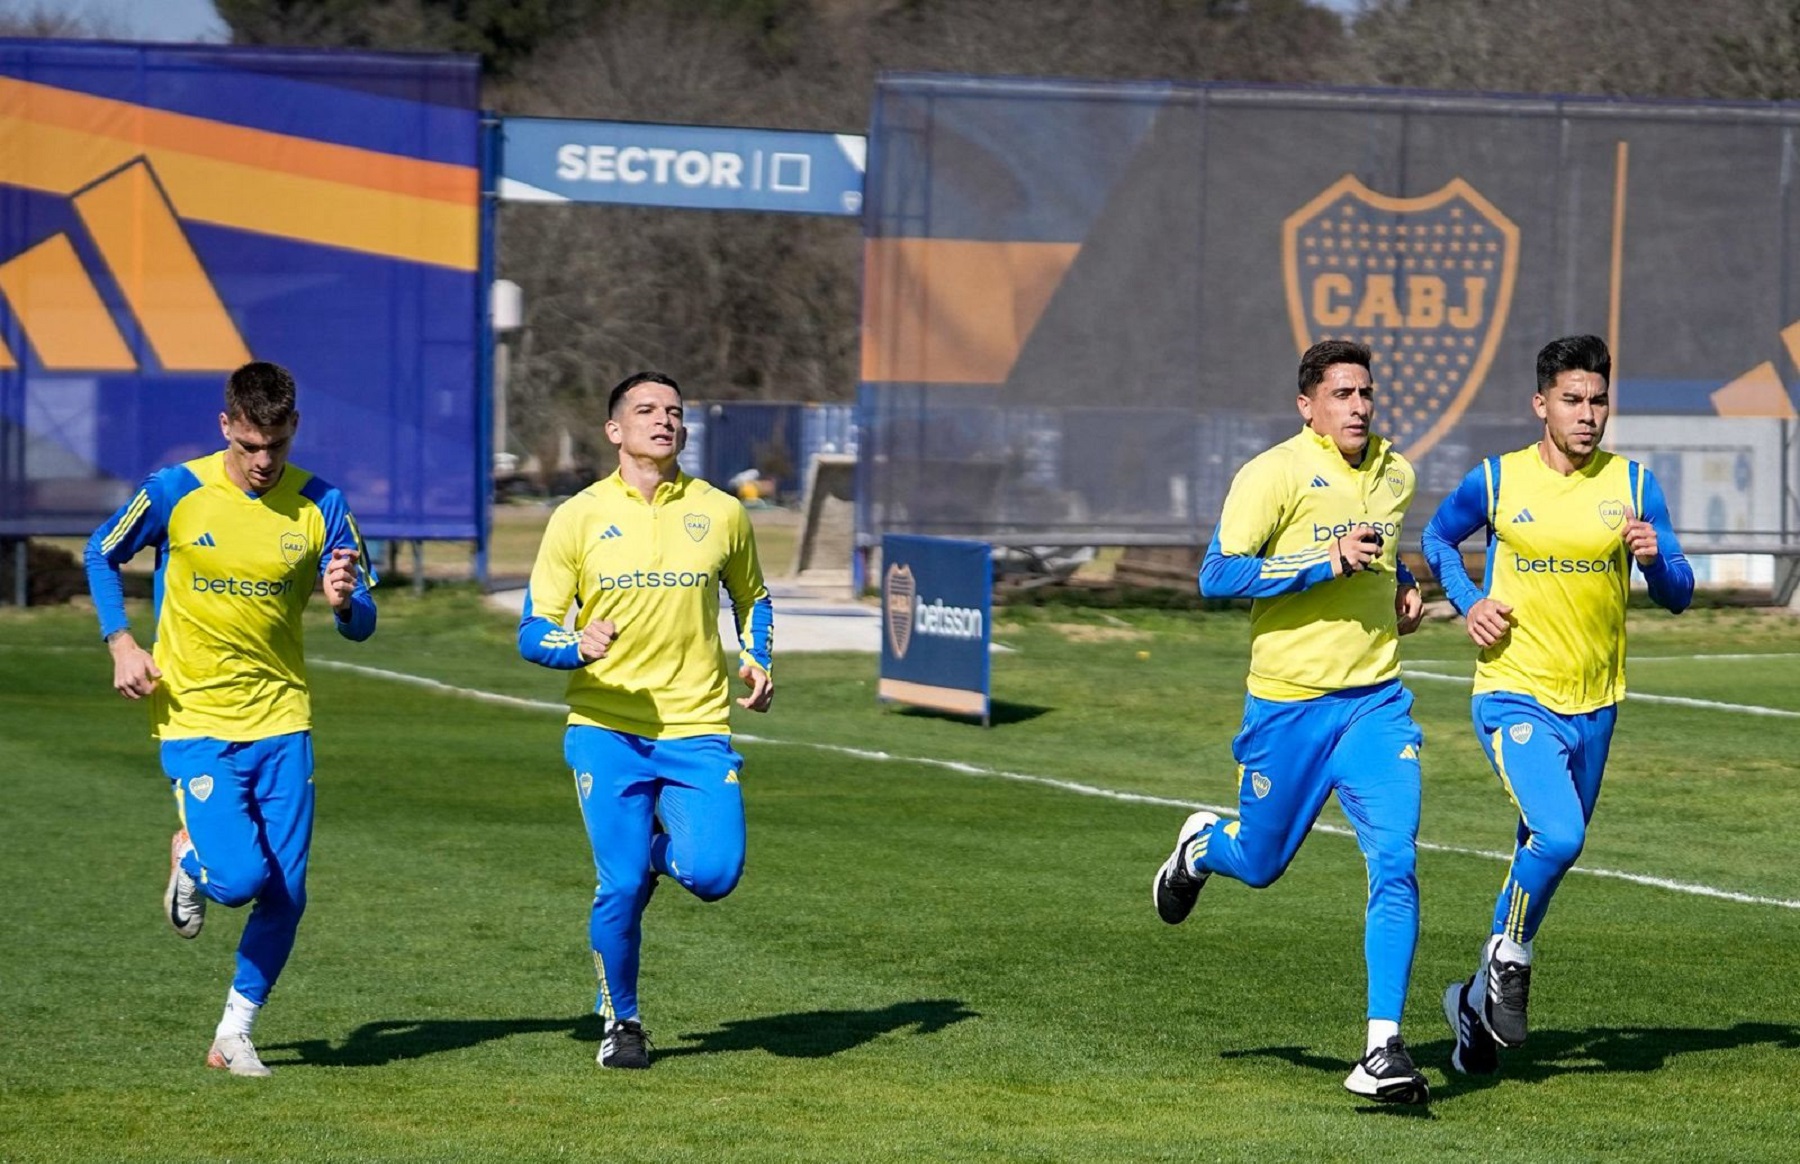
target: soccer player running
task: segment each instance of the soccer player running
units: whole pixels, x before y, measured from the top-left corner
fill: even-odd
[[[1237,473],[1200,571],[1200,591],[1210,597],[1252,597],[1250,671],[1242,726],[1232,745],[1239,772],[1239,820],[1223,824],[1213,812],[1195,812],[1182,824],[1175,849],[1153,879],[1153,899],[1162,921],[1174,925],[1188,917],[1207,878],[1217,872],[1260,889],[1280,878],[1334,790],[1364,853],[1369,881],[1365,936],[1368,1023],[1365,1053],[1344,1082],[1350,1092],[1383,1102],[1426,1103],[1430,1092],[1398,1033],[1420,924],[1414,854],[1421,807],[1420,730],[1411,718],[1412,694],[1401,684],[1397,638],[1418,628],[1422,598],[1397,553],[1399,528],[1416,489],[1413,467],[1370,428],[1375,406],[1367,346],[1328,339],[1306,350],[1299,365],[1297,406],[1306,424],[1300,433],[1255,457]]]
[[[1610,411],[1610,354],[1600,337],[1581,335],[1553,340],[1538,353],[1533,409],[1544,425],[1541,438],[1529,447],[1482,461],[1445,499],[1423,532],[1423,552],[1481,652],[1473,684],[1472,717],[1476,735],[1518,813],[1516,847],[1473,978],[1448,986],[1443,1007],[1457,1038],[1451,1064],[1458,1072],[1488,1074],[1498,1070],[1498,1047],[1517,1047],[1525,1041],[1533,943],[1557,886],[1579,855],[1597,800],[1624,683],[1626,613],[1632,561],[1637,563],[1655,603],[1677,614],[1691,602],[1695,579],[1676,539],[1661,489],[1648,469],[1600,448]],[[1478,529],[1486,531],[1486,587],[1476,587],[1465,569],[1458,546]]]
[[[164,915],[181,938],[198,936],[209,900],[232,908],[255,901],[239,941],[234,979],[205,1064],[241,1076],[269,1076],[251,1040],[252,1026],[290,955],[303,911],[314,807],[310,702],[302,648],[302,613],[316,585],[321,584],[340,635],[367,640],[377,623],[363,543],[341,492],[287,460],[299,421],[293,376],[275,363],[252,362],[229,375],[219,422],[225,450],[152,473],[124,506],[97,529],[85,549],[86,572],[114,669],[113,687],[128,700],[149,699],[163,769],[170,780],[182,826],[173,836]],[[156,547],[154,650],[143,650],[130,630],[118,568],[146,547]]]
[[[731,596],[739,635],[737,673],[750,690],[737,704],[764,713],[771,703],[772,611],[747,514],[738,499],[680,471],[676,460],[684,438],[682,396],[674,380],[648,371],[624,379],[610,393],[605,433],[619,452],[619,470],[561,504],[549,520],[530,581],[518,633],[519,651],[529,661],[570,672],[564,749],[594,855],[597,883],[588,927],[598,981],[596,1009],[606,1022],[597,1062],[605,1068],[648,1068],[651,1059],[637,999],[642,918],[657,876],[667,876],[704,901],[719,900],[736,888],[745,858],[745,817],[739,777],[743,759],[730,746],[730,678],[719,635],[720,584]],[[564,629],[572,607],[574,629]]]

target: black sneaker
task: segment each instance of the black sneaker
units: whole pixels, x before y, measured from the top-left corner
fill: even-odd
[[[1488,1075],[1498,1071],[1497,1044],[1484,1025],[1479,1014],[1468,1000],[1475,981],[1471,978],[1468,982],[1459,981],[1448,985],[1443,997],[1444,1012],[1454,1034],[1455,1044],[1451,1058],[1451,1066],[1455,1071],[1465,1074]]]
[[[1206,875],[1196,876],[1190,872],[1186,858],[1189,843],[1198,833],[1218,822],[1217,814],[1200,810],[1190,815],[1182,825],[1174,851],[1158,870],[1153,879],[1153,902],[1161,920],[1169,925],[1179,924],[1190,914],[1207,879]]]
[[[645,1069],[650,1068],[649,1039],[640,1022],[635,1019],[608,1020],[605,1035],[597,1056],[597,1062],[602,1068]]]
[[[1529,964],[1497,960],[1490,953],[1481,976],[1484,981],[1484,1001],[1480,1012],[1484,1027],[1502,1047],[1519,1047],[1527,1038],[1527,1014],[1531,969]]]
[[[1358,1063],[1344,1082],[1346,1089],[1357,1095],[1387,1103],[1424,1104],[1429,1101],[1429,1087],[1426,1079],[1416,1068],[1401,1038],[1395,1035],[1383,1046],[1369,1051]]]

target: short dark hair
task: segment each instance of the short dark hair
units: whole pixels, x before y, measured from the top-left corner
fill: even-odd
[[[656,371],[642,371],[627,377],[614,387],[609,394],[607,414],[610,419],[614,415],[620,403],[630,390],[644,383],[652,383],[666,385],[675,391],[679,398],[682,390],[672,377]]]
[[[1603,339],[1593,335],[1578,335],[1555,339],[1541,349],[1536,358],[1537,393],[1542,394],[1550,388],[1563,371],[1582,371],[1596,373],[1609,384],[1612,364],[1609,350]]]
[[[225,404],[227,417],[244,420],[262,431],[280,428],[293,419],[296,409],[296,384],[290,372],[280,365],[265,361],[256,361],[241,366],[230,374],[225,386]]]
[[[1369,371],[1371,362],[1371,351],[1368,346],[1354,341],[1338,339],[1327,339],[1314,344],[1302,355],[1298,371],[1298,389],[1301,394],[1310,395],[1322,383],[1326,369],[1335,364],[1355,364]]]

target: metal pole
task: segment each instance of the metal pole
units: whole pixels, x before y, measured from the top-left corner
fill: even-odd
[[[28,541],[22,538],[14,542],[14,604],[21,608],[28,605],[29,594],[28,579]]]
[[[497,186],[503,137],[502,121],[490,111],[483,111],[479,132],[480,188],[478,228],[477,303],[477,355],[476,362],[478,411],[476,495],[477,529],[471,564],[472,576],[485,592],[489,580],[492,521],[494,452],[504,450],[503,435],[497,443],[495,420],[495,352],[492,301],[497,259],[496,239],[498,198]],[[422,574],[415,584],[422,593]]]
[[[425,589],[424,568],[423,539],[412,539],[410,543],[412,551],[412,592],[415,597],[422,597]]]

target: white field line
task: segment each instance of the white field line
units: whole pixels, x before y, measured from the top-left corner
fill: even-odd
[[[1199,808],[1234,817],[1236,808],[1116,790],[1042,776],[926,757],[898,756],[887,752],[830,744],[781,740],[737,732],[736,739],[759,744],[802,748],[877,762],[904,763],[947,770],[967,775],[1031,784],[1119,802],[1189,809]],[[567,711],[564,703],[535,700],[461,687],[419,676],[333,660],[313,660],[310,665],[389,680],[481,702],[559,714]],[[1800,910],[1800,900],[1773,898],[1634,873],[1577,865],[1570,872],[1617,880],[1691,895],[1749,904]],[[1418,841],[1419,850],[1478,857],[1503,863],[1511,862],[1511,853]],[[1314,831],[1354,838],[1352,829],[1316,822]]]
[[[1760,716],[1800,719],[1800,711],[1715,701],[1684,697],[1628,692],[1625,697],[1626,702],[1658,703]],[[1418,670],[1408,666],[1402,668],[1402,674],[1407,678],[1470,684],[1471,677]]]
[[[1627,661],[1629,667],[1642,663],[1774,660],[1800,658],[1800,652],[1760,652],[1756,653],[1715,653],[1676,655],[1629,655]],[[1459,659],[1407,659],[1405,665],[1419,667],[1447,667],[1468,666],[1472,657]]]

